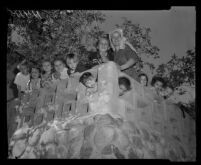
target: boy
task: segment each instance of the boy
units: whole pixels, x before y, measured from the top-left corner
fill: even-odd
[[[83,84],[87,89],[86,94],[86,96],[91,96],[92,94],[97,92],[97,83],[96,78],[91,74],[93,73],[88,72],[84,72],[86,73],[83,73],[79,80],[79,82]]]
[[[68,54],[67,53],[66,59],[66,63],[69,69],[68,70],[68,74],[69,76],[77,72],[83,72],[89,69],[90,68],[88,68],[82,64],[80,62],[78,56],[72,53]]]
[[[130,90],[131,90],[131,83],[129,79],[125,77],[120,77],[119,80],[119,90],[120,88],[119,96],[123,96],[124,94]]]
[[[159,97],[162,90],[166,85],[165,84],[165,80],[163,78],[155,76],[155,77],[152,78],[151,84],[158,96],[159,94]]]
[[[30,73],[29,75],[28,65],[26,61],[23,61],[19,66],[19,68],[20,72],[18,73],[17,74],[15,78],[14,82],[17,86],[18,92],[18,97],[21,98],[22,94],[25,93],[25,92],[28,87],[28,83],[30,79]]]

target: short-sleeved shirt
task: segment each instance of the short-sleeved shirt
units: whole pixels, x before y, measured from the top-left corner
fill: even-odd
[[[90,52],[89,58],[90,68],[94,67],[95,66],[103,63],[103,61],[99,53],[100,52],[92,52],[91,54]],[[108,51],[107,57],[109,60],[110,61],[114,61],[114,55],[112,51]]]
[[[119,49],[119,50],[114,52],[114,62],[121,66],[122,65],[123,65],[131,58],[133,59],[135,63],[138,63],[140,60],[136,53],[127,45],[126,44],[124,49]],[[138,77],[139,73],[133,68],[135,67],[131,67],[123,71],[124,72],[130,76],[132,77],[139,82],[139,78]]]
[[[48,74],[47,76],[47,74],[43,74],[42,76],[41,74],[41,79],[40,84],[41,82],[41,87],[45,87],[47,82],[52,82],[53,78],[53,75],[52,74]]]
[[[15,84],[20,86],[21,87],[21,91],[25,92],[28,87],[28,83],[30,79],[30,75],[28,74],[29,75],[25,75],[20,72],[18,73],[17,74],[14,81]]]
[[[64,68],[62,72],[60,72],[61,76],[60,74],[60,79],[65,79],[69,78],[68,73],[67,75],[67,70],[69,69],[65,68]]]

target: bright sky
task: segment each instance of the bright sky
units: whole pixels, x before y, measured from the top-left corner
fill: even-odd
[[[102,29],[108,32],[115,28],[115,24],[121,24],[123,20],[122,18],[125,17],[130,20],[134,23],[138,23],[142,26],[151,28],[151,34],[153,46],[154,45],[158,46],[160,50],[159,54],[161,58],[159,60],[155,60],[156,65],[169,60],[171,55],[174,53],[179,56],[183,56],[187,50],[195,47],[195,40],[196,14],[195,7],[172,7],[171,10],[163,10],[147,11],[149,10],[143,11],[113,11],[115,10],[102,11],[102,13],[106,15],[106,21],[101,25]]]

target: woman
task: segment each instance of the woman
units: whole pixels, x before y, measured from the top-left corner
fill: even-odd
[[[90,54],[89,59],[90,63],[90,67],[93,67],[100,64],[105,63],[109,61],[113,61],[114,59],[114,57],[109,43],[109,39],[105,36],[103,37],[102,37],[98,40],[97,45],[97,50],[99,51]]]
[[[124,38],[122,29],[118,29],[113,31],[109,34],[109,38],[111,46],[114,52],[114,62],[118,64],[120,70],[126,73],[130,76],[132,77],[139,82],[138,72],[134,67],[134,66],[138,65],[140,60],[135,49],[133,48],[131,44],[127,42],[125,36]]]

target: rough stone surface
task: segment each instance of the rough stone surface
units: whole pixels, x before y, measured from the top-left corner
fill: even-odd
[[[137,82],[129,77],[133,88],[128,98],[118,98],[118,72],[114,63],[111,62],[102,66],[93,73],[98,75],[98,84],[99,86],[97,94],[91,98],[86,99],[84,95],[86,90],[82,87],[77,88],[71,83],[73,87],[73,91],[77,90],[78,94],[74,112],[62,115],[63,109],[65,109],[64,102],[69,103],[66,96],[65,100],[63,98],[69,89],[65,89],[64,83],[59,86],[62,88],[57,91],[57,105],[54,101],[54,98],[49,97],[52,91],[43,91],[42,96],[39,96],[40,100],[36,106],[36,113],[34,115],[34,125],[31,127],[22,122],[14,133],[9,142],[9,150],[13,151],[9,154],[9,158],[23,158],[50,159],[54,158],[59,159],[125,159],[167,159],[173,161],[196,161],[196,151],[195,122],[188,117],[184,118],[176,106],[165,101],[153,102],[155,96],[148,90],[144,90]],[[29,107],[33,107],[35,95],[29,95],[23,99],[21,103],[16,109],[22,121],[24,108]],[[84,99],[89,106],[88,112],[80,109]],[[55,112],[57,114],[61,112],[61,116],[54,115]],[[45,101],[46,94],[48,96]],[[60,106],[58,104],[60,98]]]

